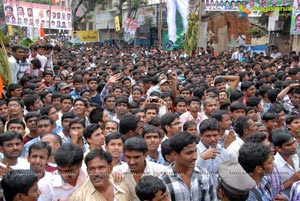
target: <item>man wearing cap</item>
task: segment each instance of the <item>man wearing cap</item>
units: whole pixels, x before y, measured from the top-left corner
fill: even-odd
[[[249,195],[249,191],[255,187],[255,181],[248,175],[237,161],[233,159],[229,159],[221,164],[220,165],[218,169],[219,178],[219,182],[217,188],[217,193],[218,197],[221,201],[238,200],[242,201],[247,199]]]
[[[245,46],[241,45],[240,45],[238,49],[238,51],[237,51],[232,54],[232,58],[230,59],[233,59],[241,61],[241,60],[244,56],[244,50]]]
[[[69,85],[64,82],[62,82],[57,85],[57,89],[58,93],[63,94],[68,94],[69,92]]]

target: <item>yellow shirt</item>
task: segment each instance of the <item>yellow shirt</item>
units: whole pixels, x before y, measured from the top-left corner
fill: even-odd
[[[106,199],[102,196],[100,192],[95,189],[91,181],[88,179],[85,183],[76,190],[69,199],[69,201],[106,201]],[[130,201],[130,195],[129,191],[126,186],[124,182],[123,182],[119,185],[114,184],[112,181],[111,182],[113,185],[115,198],[113,199],[116,201]]]

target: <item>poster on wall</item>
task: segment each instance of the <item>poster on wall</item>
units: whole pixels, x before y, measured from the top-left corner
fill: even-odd
[[[292,35],[296,35],[300,34],[300,2],[299,0],[299,4],[297,0],[295,0],[293,5],[294,5],[295,8],[292,13],[291,19],[290,34]]]
[[[54,29],[67,30],[72,30],[72,21],[71,8],[66,8],[57,6],[24,2],[7,0],[3,0],[4,9],[5,15],[5,21],[7,25],[12,25],[26,27],[41,27]]]
[[[148,17],[152,19],[152,24],[153,26],[157,26],[157,22],[156,18],[157,14],[157,5],[150,5],[152,6],[141,7],[139,8],[137,13],[138,19],[138,27],[139,27],[145,23],[145,18]]]

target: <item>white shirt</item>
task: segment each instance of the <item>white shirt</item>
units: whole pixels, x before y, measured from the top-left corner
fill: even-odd
[[[239,151],[239,150],[244,143],[244,142],[240,137],[236,136],[236,140],[234,141],[228,146],[226,150],[229,155],[229,158],[233,158],[237,160],[235,161],[238,161]]]

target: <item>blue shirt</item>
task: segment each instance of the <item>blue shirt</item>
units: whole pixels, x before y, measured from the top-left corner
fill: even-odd
[[[148,155],[147,154],[146,160],[150,161],[163,165],[167,165],[167,164],[163,157],[160,150],[159,152],[158,150],[158,156],[157,160],[156,160],[152,158]]]

